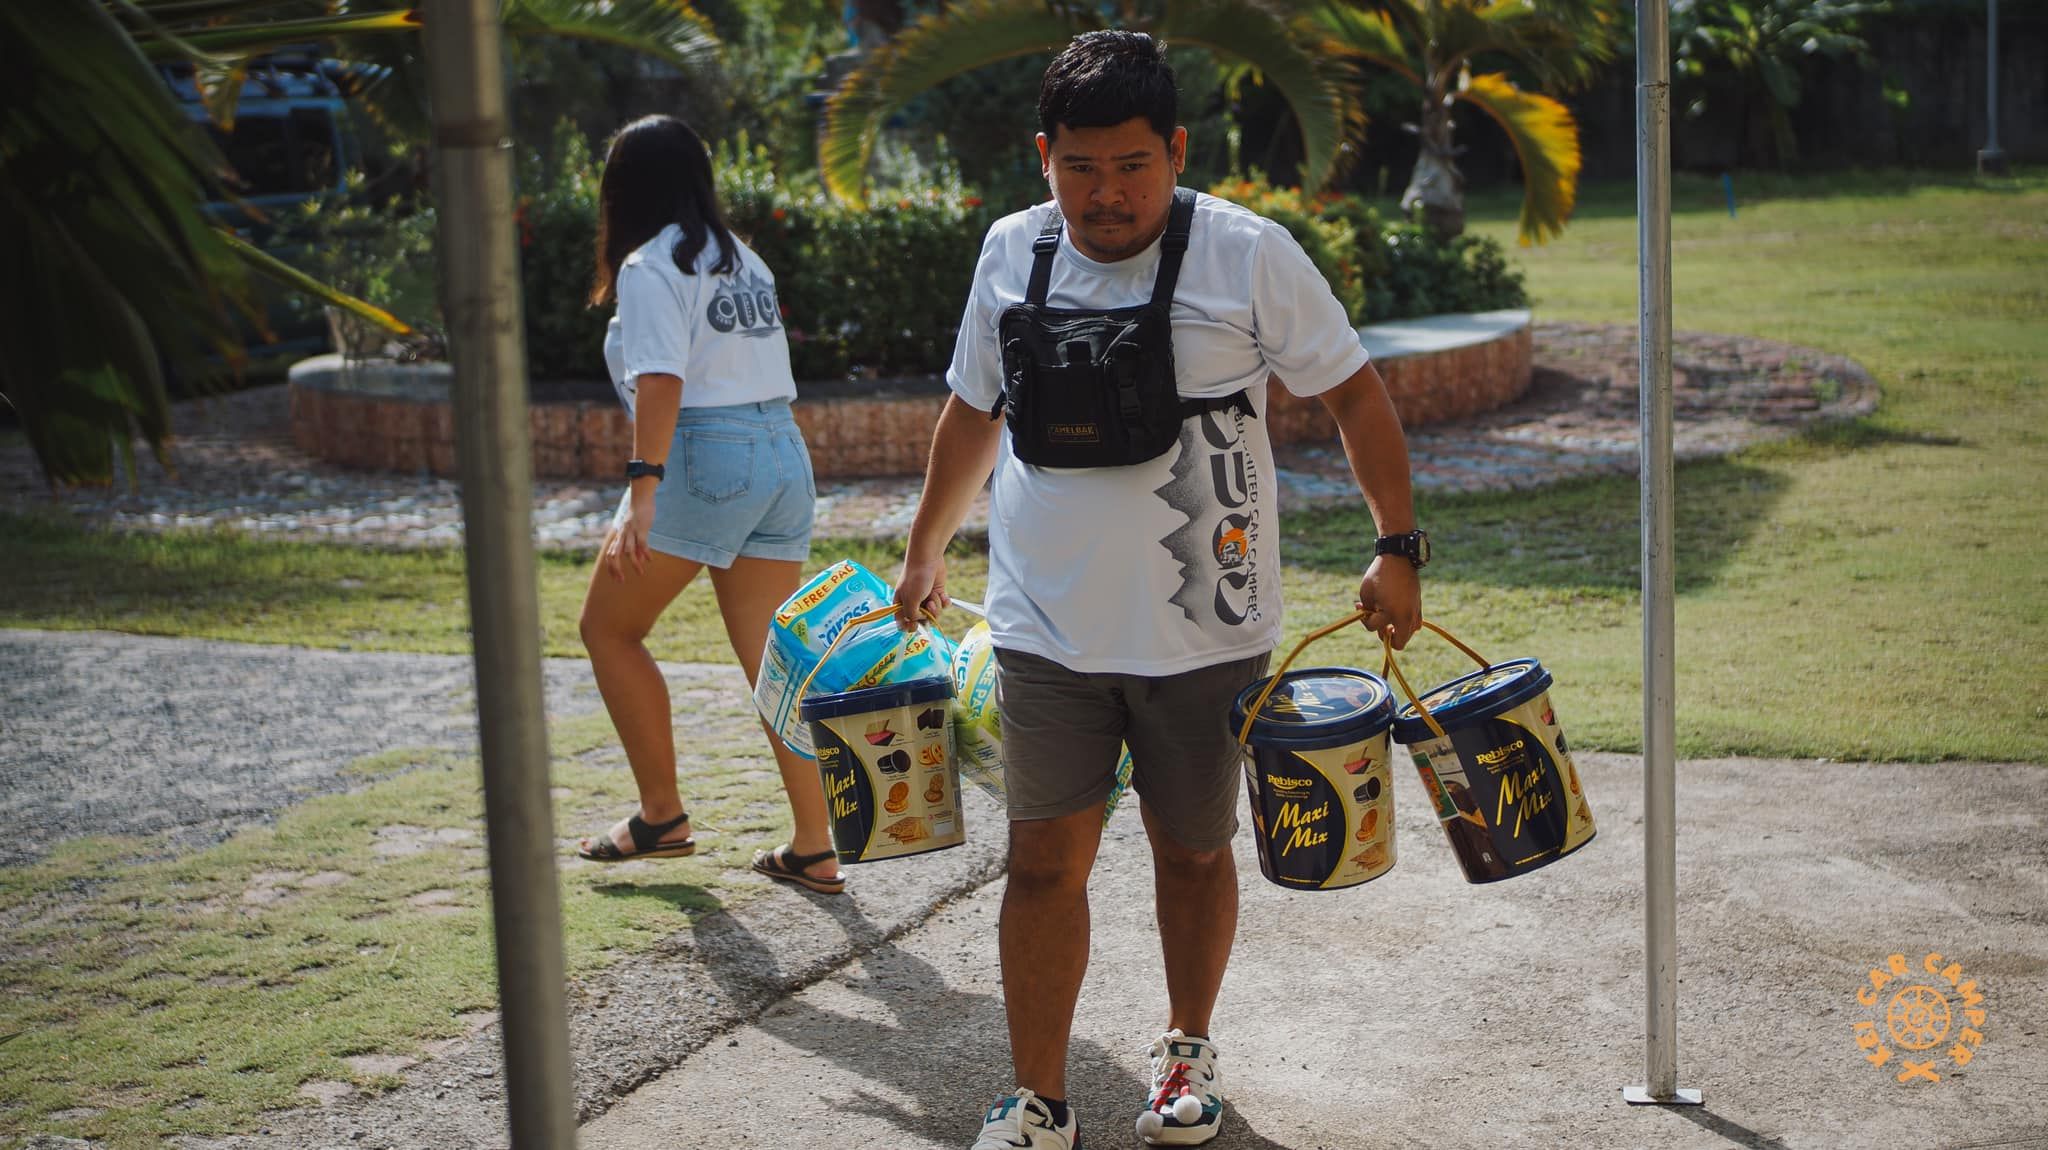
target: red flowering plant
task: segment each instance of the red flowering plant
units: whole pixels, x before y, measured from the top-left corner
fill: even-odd
[[[603,337],[611,312],[586,306],[593,272],[598,176],[587,140],[573,122],[565,119],[557,125],[547,155],[529,152],[521,156],[517,214],[526,342],[530,376],[537,380],[604,380]]]

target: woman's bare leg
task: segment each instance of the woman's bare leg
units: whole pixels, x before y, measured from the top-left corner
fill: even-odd
[[[580,629],[602,697],[617,730],[639,789],[642,819],[654,825],[669,821],[684,812],[677,783],[670,696],[663,673],[643,642],[660,616],[704,566],[695,561],[654,552],[641,572],[625,564],[623,581],[612,578],[601,559],[595,566],[582,611]],[[625,819],[608,832],[621,851],[634,850]],[[692,834],[687,822],[665,833],[662,842],[679,842]]]
[[[751,686],[756,683],[773,613],[802,585],[802,566],[799,562],[740,557],[728,569],[712,569],[711,576],[728,637]],[[763,728],[778,763],[795,824],[789,847],[795,854],[812,854],[832,849],[826,805],[816,763],[790,751],[763,721]],[[827,858],[805,869],[814,878],[825,879],[838,876],[837,858]]]

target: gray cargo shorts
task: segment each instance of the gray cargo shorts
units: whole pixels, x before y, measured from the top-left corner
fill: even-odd
[[[998,697],[1009,818],[1013,821],[1055,818],[1102,806],[1109,796],[1122,744],[1128,743],[1133,757],[1132,787],[1175,842],[1190,850],[1207,851],[1226,846],[1236,831],[1241,768],[1236,733],[1229,729],[1229,711],[1236,694],[1266,673],[1270,652],[1167,676],[1077,672],[1042,656],[998,648]]]

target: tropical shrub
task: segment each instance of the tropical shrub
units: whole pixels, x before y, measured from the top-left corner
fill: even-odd
[[[866,208],[841,203],[815,187],[794,188],[780,179],[767,151],[742,137],[719,150],[714,166],[729,224],[772,268],[796,377],[801,381],[904,377],[940,373],[949,362],[983,237],[1001,209],[986,204],[949,163],[901,169],[899,187],[871,195]],[[1480,236],[1438,237],[1413,220],[1384,221],[1377,210],[1355,195],[1308,195],[1255,174],[1211,189],[1288,227],[1329,282],[1354,324],[1435,313],[1521,306],[1527,297],[1498,244]],[[557,148],[558,164],[551,174],[529,162],[519,213],[529,363],[536,379],[602,377],[602,341],[610,311],[587,307],[596,209],[597,176],[579,139]]]
[[[1522,274],[1511,267],[1500,244],[1488,237],[1465,234],[1445,238],[1419,220],[1410,218],[1385,226],[1376,237],[1385,274],[1368,282],[1366,322],[1528,306]]]
[[[435,296],[435,215],[431,207],[411,206],[394,197],[377,203],[365,194],[363,176],[354,173],[346,181],[346,194],[299,204],[267,245],[272,252],[331,287],[382,309],[415,329],[439,330],[444,327]],[[329,307],[331,323],[355,345],[340,350],[362,354],[375,353],[393,333],[356,315]],[[318,298],[295,294],[286,301],[291,311],[302,313],[323,306]]]
[[[1475,311],[1524,306],[1528,302],[1520,273],[1512,271],[1498,243],[1486,237],[1463,235],[1445,238],[1413,219],[1384,222],[1378,211],[1358,196],[1347,194],[1304,195],[1299,189],[1273,186],[1256,171],[1250,178],[1227,180],[1211,189],[1211,194],[1234,201],[1286,227],[1326,279],[1354,324],[1451,312]]]
[[[520,255],[525,330],[529,375],[534,380],[604,379],[603,339],[611,312],[587,306],[592,283],[598,198],[598,176],[587,142],[574,125],[564,120],[557,128],[550,157],[525,156],[521,168],[521,191],[515,213]]]
[[[1790,114],[1802,100],[1801,66],[1815,56],[1853,59],[1866,68],[1875,63],[1861,31],[1862,20],[1891,10],[1886,0],[1673,0],[1671,12],[1676,77],[1685,114],[1696,117],[1707,111],[1709,78],[1719,72],[1729,75],[1743,107],[1745,127],[1759,112],[1768,123],[1770,158],[1781,166],[1797,159],[1799,149]]]
[[[794,188],[779,180],[767,151],[742,137],[719,153],[715,165],[727,222],[773,269],[796,377],[805,380],[904,376],[937,373],[948,362],[983,236],[995,213],[946,165],[860,209],[838,204],[821,192]],[[581,137],[565,124],[551,164],[528,161],[518,211],[529,367],[536,380],[603,377],[602,342],[611,311],[589,307],[599,177]]]
[[[996,215],[947,163],[915,180],[873,196],[867,209],[837,203],[821,191],[795,190],[777,180],[765,149],[749,148],[744,138],[720,156],[721,192],[732,224],[774,270],[798,379],[905,376],[941,372],[949,361],[983,238]]]

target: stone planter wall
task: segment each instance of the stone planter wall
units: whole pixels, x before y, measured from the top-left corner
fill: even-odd
[[[406,365],[374,361],[345,363],[335,354],[302,361],[291,370],[291,422],[295,443],[309,455],[346,467],[453,475],[456,469],[450,369],[446,364]],[[1529,384],[1533,349],[1527,311],[1514,311],[1378,325],[1360,330],[1406,427],[1415,427],[1490,411],[1520,396]],[[925,379],[871,383],[802,384],[794,410],[820,478],[921,475],[946,392],[942,380]],[[543,478],[614,477],[631,454],[631,425],[617,401],[608,397],[537,402],[530,410],[535,475]],[[1330,440],[1336,430],[1319,400],[1301,400],[1277,385],[1269,389],[1268,431],[1277,444]]]

